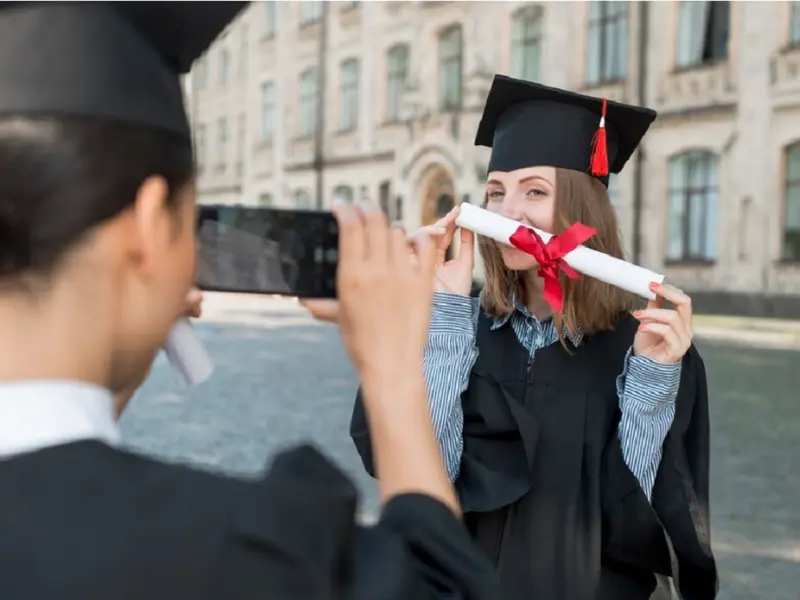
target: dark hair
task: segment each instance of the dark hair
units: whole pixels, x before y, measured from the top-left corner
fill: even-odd
[[[146,127],[84,119],[65,119],[10,117],[0,120],[0,285],[31,276],[46,278],[54,271],[63,257],[95,227],[119,214],[134,203],[138,189],[147,178],[154,175],[162,176],[168,184],[170,205],[175,204],[177,193],[195,177],[191,141]]]

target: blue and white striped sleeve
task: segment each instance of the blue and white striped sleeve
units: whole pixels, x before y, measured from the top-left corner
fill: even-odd
[[[433,299],[433,309],[428,338],[424,354],[423,368],[428,390],[431,418],[446,468],[451,481],[455,481],[459,474],[461,457],[463,449],[463,415],[460,396],[468,385],[470,372],[477,359],[476,332],[479,303],[477,298],[435,291]]]
[[[662,456],[662,447],[675,416],[675,405],[680,382],[681,364],[662,364],[645,357],[634,356],[630,347],[626,356],[622,374],[617,379],[617,391],[621,413],[618,433],[625,462],[640,484],[646,495],[650,499]]]

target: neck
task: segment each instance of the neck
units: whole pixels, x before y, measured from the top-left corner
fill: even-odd
[[[553,311],[549,304],[543,298],[543,284],[541,279],[536,275],[536,270],[532,269],[524,273],[523,278],[523,284],[525,295],[525,304],[528,311],[538,319],[544,319],[552,316]]]
[[[82,286],[73,281],[68,285],[55,281],[45,294],[34,295],[26,293],[6,291],[0,292],[0,381],[39,380],[58,380],[81,381],[106,387],[112,359],[111,346],[114,319],[108,295],[111,291],[98,284]]]

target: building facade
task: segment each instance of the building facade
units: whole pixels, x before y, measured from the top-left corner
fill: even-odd
[[[482,200],[488,152],[472,143],[493,73],[502,73],[659,110],[659,116],[636,155],[609,186],[630,259],[658,271],[693,294],[697,310],[800,317],[800,2],[600,2],[254,2],[198,62],[185,82],[200,171],[198,187],[201,202],[258,204],[288,207],[328,207],[333,198],[377,200],[392,219],[411,229],[430,222],[458,202]]]

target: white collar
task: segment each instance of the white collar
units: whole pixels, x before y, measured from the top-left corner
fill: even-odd
[[[0,460],[44,448],[84,440],[97,440],[116,446],[120,441],[120,434],[115,418],[113,395],[106,389],[85,382],[32,380],[0,383]]]

